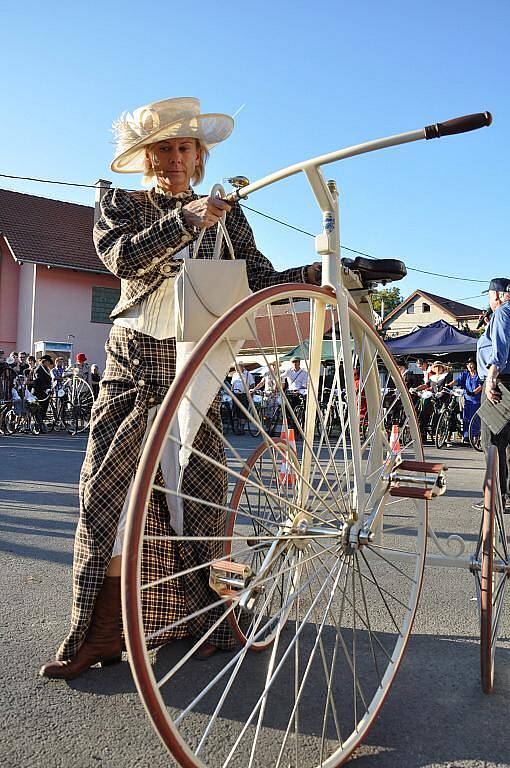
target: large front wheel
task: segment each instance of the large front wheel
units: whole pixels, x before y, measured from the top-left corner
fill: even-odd
[[[390,689],[407,644],[422,583],[426,537],[426,501],[390,494],[390,474],[400,458],[423,461],[420,437],[411,400],[392,357],[375,332],[352,307],[344,320],[332,290],[304,285],[281,285],[250,296],[224,316],[199,344],[167,394],[147,442],[135,480],[123,553],[123,611],[129,656],[138,689],[158,735],[181,766],[221,768],[231,765],[307,768],[340,766],[363,739]],[[283,438],[273,439],[264,417],[253,409],[249,391],[245,401],[229,392],[242,416],[260,431],[260,448],[253,452],[252,438],[222,433],[218,390],[225,390],[224,375],[235,363],[244,342],[231,340],[232,328],[242,319],[250,324],[252,339],[245,342],[251,357],[268,366],[275,358],[282,369],[289,348],[309,373],[307,395],[300,414],[277,379]],[[354,368],[360,373],[356,401],[340,411],[334,437],[323,419]],[[203,663],[194,656],[204,641],[226,650]],[[332,381],[329,403],[322,396],[323,357]],[[165,469],[178,457],[185,470],[164,482]],[[386,422],[398,425],[399,441],[390,447]],[[360,402],[367,403],[368,421],[360,438]],[[148,649],[174,638],[174,642],[151,659]],[[167,524],[169,509],[175,526],[183,514],[180,536]],[[149,568],[147,556],[158,551],[158,571]]]

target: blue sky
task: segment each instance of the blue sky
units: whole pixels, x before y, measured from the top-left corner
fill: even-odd
[[[510,4],[507,0],[493,0],[483,5],[477,0],[432,0],[418,5],[398,0],[351,2],[318,0],[311,2],[204,3],[153,2],[147,9],[135,2],[27,2],[2,8],[2,117],[0,124],[0,173],[87,183],[102,177],[131,188],[141,185],[139,175],[115,175],[108,169],[113,150],[110,125],[121,112],[164,97],[192,95],[200,98],[204,111],[233,113],[244,103],[231,138],[213,151],[201,192],[228,175],[243,174],[254,180],[291,163],[366,140],[414,129],[459,115],[491,109],[494,125],[473,133],[398,147],[328,166],[325,174],[336,179],[341,191],[342,243],[377,257],[402,259],[411,267],[484,282],[445,279],[412,272],[399,284],[404,296],[419,288],[482,307],[486,302],[480,295],[490,277],[508,275],[509,159],[510,110],[508,97]],[[251,196],[246,204],[316,234],[322,219],[302,174]],[[280,268],[314,261],[313,239],[247,212],[260,249]],[[94,190],[46,185],[0,178],[1,187],[90,205]]]

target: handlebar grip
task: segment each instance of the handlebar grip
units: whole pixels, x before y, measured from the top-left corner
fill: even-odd
[[[492,124],[492,116],[490,112],[485,112],[472,114],[452,119],[444,122],[426,126],[424,130],[426,140],[440,137],[475,130]]]

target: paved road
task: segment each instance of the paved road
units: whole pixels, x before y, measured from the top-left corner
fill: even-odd
[[[90,768],[97,765],[118,768],[159,768],[173,764],[153,733],[137,695],[127,663],[106,670],[94,669],[70,684],[44,681],[36,676],[39,665],[51,657],[68,624],[73,534],[77,518],[77,478],[85,447],[85,438],[52,435],[0,437],[0,592],[2,596],[0,710],[0,765],[6,768]],[[510,739],[507,734],[510,705],[510,627],[506,609],[502,629],[503,639],[497,651],[495,693],[488,697],[481,693],[478,675],[479,663],[477,617],[473,578],[467,571],[429,567],[413,634],[404,662],[374,728],[351,762],[357,768],[422,768],[436,766],[471,768],[510,766]],[[438,452],[429,451],[429,458],[447,459],[449,466],[449,494],[434,504],[432,520],[442,531],[462,532],[471,543],[476,540],[478,515],[470,508],[482,481],[482,457],[470,449],[459,448]]]

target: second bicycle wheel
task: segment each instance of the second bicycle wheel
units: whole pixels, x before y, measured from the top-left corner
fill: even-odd
[[[448,442],[450,419],[450,413],[447,409],[441,413],[436,426],[434,439],[436,448],[441,449]]]
[[[475,559],[480,565],[480,571],[475,571],[477,582],[480,610],[480,652],[482,688],[485,694],[492,692],[494,681],[495,653],[506,588],[510,574],[510,564],[502,498],[500,486],[498,464],[499,460],[497,448],[491,445],[487,457],[487,468],[484,483],[484,505],[480,536]]]
[[[180,765],[225,768],[230,765],[308,768],[341,765],[363,739],[390,689],[407,644],[421,587],[425,558],[427,502],[389,495],[390,474],[400,458],[423,461],[420,437],[411,400],[391,355],[373,329],[351,308],[341,330],[340,309],[332,290],[313,286],[283,285],[263,290],[241,302],[222,318],[199,344],[167,394],[147,442],[133,488],[123,553],[123,612],[129,656],[137,686],[157,733]],[[251,324],[250,352],[267,365],[276,358],[280,367],[289,348],[302,359],[309,376],[303,415],[299,419],[279,381],[282,432],[293,423],[296,441],[271,437],[260,420],[260,448],[254,453],[249,435],[223,435],[215,391],[223,388],[225,372],[234,365],[241,342],[230,342],[231,328],[242,318]],[[323,336],[328,333],[334,361],[331,399],[346,386],[344,371],[357,369],[359,378],[357,402],[340,411],[334,438],[324,424],[319,371]],[[174,569],[147,580],[143,551],[152,543],[172,551]],[[155,531],[155,514],[166,500],[173,516],[180,507],[183,533]],[[185,467],[180,486],[162,480],[170,454]],[[200,663],[194,655],[204,641],[220,644],[229,649]],[[158,627],[146,609],[150,591],[158,593]],[[172,585],[186,597],[177,605],[160,597]],[[252,409],[230,393],[247,422],[259,418]],[[390,448],[386,424],[398,425],[399,448]],[[360,402],[368,406],[368,423],[360,445]],[[173,637],[177,638],[151,658],[149,649]],[[193,415],[201,425],[197,437],[188,437]],[[206,384],[211,384],[211,397],[205,397]]]
[[[86,380],[77,375],[73,375],[64,379],[63,386],[64,391],[63,402],[63,420],[66,425],[67,431],[72,435],[85,431],[89,425],[94,399],[92,389]]]

